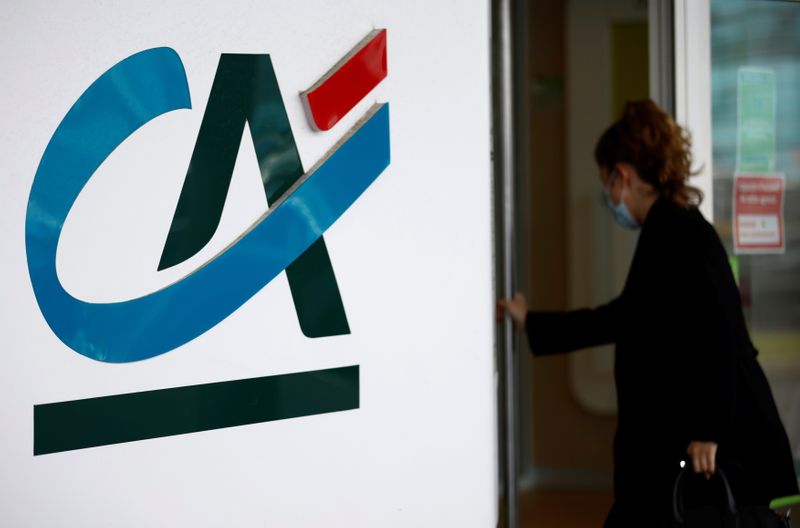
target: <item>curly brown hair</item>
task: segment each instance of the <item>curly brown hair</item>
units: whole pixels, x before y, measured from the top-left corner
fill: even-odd
[[[599,167],[609,171],[618,163],[627,163],[633,166],[641,179],[651,185],[660,197],[667,199],[683,207],[698,206],[704,197],[701,190],[688,184],[688,179],[694,174],[691,169],[692,161],[690,133],[675,123],[673,119],[650,99],[630,101],[625,104],[622,117],[608,128],[600,137],[595,147],[594,156]]]

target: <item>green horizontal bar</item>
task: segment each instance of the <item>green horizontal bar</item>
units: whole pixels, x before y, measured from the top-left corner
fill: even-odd
[[[337,368],[173,388],[38,405],[34,405],[34,455],[40,455],[251,424],[354,409],[359,408],[359,366]]]
[[[796,505],[800,503],[800,495],[795,495],[793,496],[784,497],[772,500],[769,506],[772,509],[778,509]]]

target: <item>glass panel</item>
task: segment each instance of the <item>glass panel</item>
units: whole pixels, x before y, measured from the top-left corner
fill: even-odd
[[[712,0],[711,11],[713,163],[714,175],[714,222],[732,258],[732,265],[738,273],[744,306],[754,341],[761,353],[760,358],[769,378],[797,459],[800,459],[800,3],[760,0]],[[734,217],[734,186],[742,193],[748,176],[766,177],[776,184],[784,177],[783,232],[775,214],[781,204],[773,202],[754,217],[765,230],[762,234],[785,243],[740,246],[748,241],[743,198],[739,198],[738,223]],[[740,247],[737,256],[734,241],[738,228]],[[779,195],[752,195],[768,201]]]

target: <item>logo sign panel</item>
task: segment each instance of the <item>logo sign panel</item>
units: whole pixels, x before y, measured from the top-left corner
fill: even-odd
[[[87,88],[59,124],[42,156],[29,196],[25,228],[28,269],[40,311],[55,335],[75,352],[97,361],[128,364],[170,352],[212,328],[234,312],[280,273],[286,271],[301,329],[308,338],[350,333],[348,322],[324,238],[324,233],[389,166],[389,105],[376,103],[309,172],[303,169],[269,55],[222,54],[158,269],[165,269],[187,260],[207,245],[217,230],[246,123],[253,141],[269,209],[231,245],[191,273],[171,285],[138,298],[112,303],[92,303],[73,297],[61,284],[56,269],[56,253],[62,228],[75,200],[95,172],[115,149],[147,122],[175,111],[191,109],[190,91],[182,61],[172,48],[142,50],[114,65]],[[34,454],[43,454],[346,409],[358,408],[358,365],[324,370],[39,405],[34,408]],[[373,31],[302,97],[315,130],[328,131],[386,76],[386,30]],[[181,406],[187,402],[208,401],[201,419],[181,420]]]
[[[493,377],[491,120],[489,12],[485,5],[443,1],[417,5],[379,0],[371,2],[138,0],[109,3],[80,0],[67,3],[20,3],[5,14],[2,50],[7,77],[0,88],[5,162],[0,197],[2,225],[4,376],[0,389],[4,432],[0,453],[6,493],[0,499],[0,526],[232,526],[491,526],[497,523],[496,390]],[[458,300],[451,311],[426,301],[432,295]]]

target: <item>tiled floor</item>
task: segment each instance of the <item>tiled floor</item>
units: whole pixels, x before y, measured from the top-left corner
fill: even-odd
[[[523,493],[519,499],[519,528],[600,528],[613,501],[612,491],[544,491],[538,490]],[[799,526],[800,515],[793,519],[793,526]],[[504,526],[501,513],[499,527]]]
[[[522,493],[519,498],[519,528],[600,528],[611,505],[613,498],[612,491],[544,491],[539,490]],[[499,526],[504,526],[501,512],[501,518]]]
[[[534,491],[521,496],[519,505],[520,511],[520,528],[600,528],[614,499],[611,491]]]

